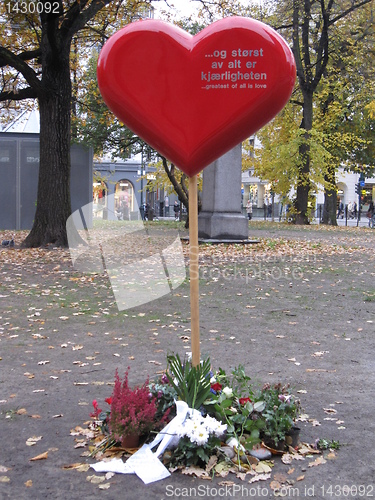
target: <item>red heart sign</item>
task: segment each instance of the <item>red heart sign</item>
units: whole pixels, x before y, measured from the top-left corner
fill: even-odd
[[[258,130],[276,115],[286,104],[294,87],[296,72],[294,58],[287,44],[274,30],[262,23],[248,18],[232,17],[215,22],[194,37],[174,25],[155,20],[139,21],[126,26],[111,37],[104,46],[100,54],[97,71],[99,88],[105,102],[117,117],[135,133],[189,176],[193,175]]]

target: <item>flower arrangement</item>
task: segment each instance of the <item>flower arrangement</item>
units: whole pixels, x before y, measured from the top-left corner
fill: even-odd
[[[178,355],[170,355],[167,359],[167,369],[164,375],[151,383],[148,379],[141,387],[129,388],[128,369],[122,382],[116,369],[113,395],[105,400],[110,406],[110,410],[102,411],[97,401],[93,401],[94,411],[91,415],[99,424],[102,434],[106,435],[106,447],[124,443],[126,437],[132,434],[143,435],[145,443],[153,438],[152,434],[163,427],[175,415],[175,401],[180,400],[185,401],[190,409],[190,413],[177,432],[177,442],[173,448],[166,451],[163,459],[166,464],[172,467],[193,465],[204,466],[212,456],[223,457],[223,448],[233,447],[238,459],[234,462],[239,466],[247,460],[246,456],[250,453],[254,446],[270,438],[276,445],[283,443],[286,435],[292,428],[299,411],[299,401],[291,394],[289,386],[265,384],[261,389],[254,388],[242,365],[238,366],[229,375],[221,368],[213,374],[209,359],[202,361],[199,366],[193,367],[191,361],[187,360],[182,361]],[[105,449],[101,443],[100,452]],[[227,454],[223,460],[229,460]]]
[[[93,401],[94,412],[90,415],[97,420],[103,434],[106,435],[106,439],[101,444],[101,451],[119,443],[126,447],[126,439],[130,436],[136,436],[141,437],[148,434],[153,430],[159,429],[167,422],[170,409],[166,408],[162,410],[160,407],[160,399],[150,391],[149,383],[148,379],[141,387],[130,388],[128,379],[129,371],[128,367],[122,382],[117,371],[115,373],[115,380],[113,393],[111,397],[104,400],[110,405],[110,410],[104,412],[100,409],[96,400]]]
[[[212,455],[215,455],[218,448],[221,444],[221,440],[226,430],[227,426],[214,418],[207,415],[203,416],[199,411],[193,411],[192,415],[188,417],[183,426],[178,434],[179,440],[178,444],[169,459],[170,465],[177,466],[182,465],[186,466],[197,465],[206,465]]]
[[[125,373],[125,376],[122,382],[116,369],[114,390],[111,400],[111,410],[108,424],[110,432],[115,440],[124,443],[125,438],[131,435],[140,436],[152,430],[155,425],[155,418],[157,410],[156,400],[150,393],[148,386],[148,380],[143,386],[130,389],[128,381],[128,369]]]
[[[192,366],[191,360],[185,360],[183,363],[178,355],[169,355],[167,358],[167,378],[181,400],[186,402],[190,408],[199,409],[204,402],[210,395],[211,389],[209,376],[211,368],[211,364],[209,359],[204,360],[197,366]]]
[[[272,445],[283,448],[283,444],[288,433],[292,430],[294,423],[299,411],[299,401],[290,391],[290,386],[278,383],[272,386],[266,383],[258,393],[258,397],[262,398],[265,404],[265,407],[262,413],[264,419],[265,425],[263,429],[263,433],[264,441],[268,442]]]

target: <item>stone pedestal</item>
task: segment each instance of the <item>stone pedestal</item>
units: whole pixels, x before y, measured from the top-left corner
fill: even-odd
[[[202,209],[198,218],[198,234],[200,239],[231,240],[244,240],[248,239],[248,220],[241,210],[241,166],[242,152],[241,143],[204,169],[203,176]]]

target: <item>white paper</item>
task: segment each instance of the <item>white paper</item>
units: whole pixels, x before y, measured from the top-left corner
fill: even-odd
[[[145,484],[161,480],[171,475],[167,468],[166,468],[146,444],[128,459],[126,463]]]
[[[127,462],[125,463],[120,459],[115,458],[110,461],[104,461],[93,464],[90,466],[97,472],[110,472],[126,474],[130,473],[134,473],[134,470],[129,467]]]
[[[97,472],[112,472],[125,474],[134,473],[146,484],[163,479],[170,476],[170,473],[158,458],[163,452],[177,440],[178,444],[178,431],[183,425],[188,414],[197,410],[191,410],[185,402],[176,401],[177,412],[176,417],[169,422],[150,444],[145,444],[124,463],[121,459],[114,459],[106,462],[102,461],[90,466]],[[154,454],[151,449],[159,444],[158,448]]]

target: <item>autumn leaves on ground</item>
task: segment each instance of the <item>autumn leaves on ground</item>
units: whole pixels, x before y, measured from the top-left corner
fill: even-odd
[[[289,383],[300,397],[304,417],[300,424],[302,441],[312,444],[317,439],[340,442],[340,449],[326,454],[318,463],[315,456],[285,463],[275,457],[271,479],[258,483],[272,498],[276,484],[303,497],[312,492],[321,499],[331,486],[337,491],[345,485],[351,487],[349,498],[358,498],[361,490],[371,497],[374,473],[375,453],[373,426],[374,347],[375,321],[375,231],[365,228],[292,227],[283,224],[251,223],[249,236],[259,243],[245,246],[201,245],[200,250],[200,322],[202,355],[208,355],[215,369],[221,367],[228,371],[242,363],[254,383],[277,382]],[[147,487],[134,475],[117,475],[97,484],[89,479],[94,474],[85,467],[71,469],[72,464],[94,463],[87,456],[89,440],[71,430],[88,422],[94,398],[101,402],[111,395],[116,367],[122,375],[128,366],[130,383],[139,384],[165,370],[167,353],[175,352],[182,355],[190,350],[190,311],[188,278],[179,288],[159,299],[130,310],[118,311],[107,274],[77,272],[72,268],[69,251],[58,249],[20,249],[19,245],[26,233],[17,233],[15,248],[0,248],[0,426],[0,498],[98,498],[120,498],[126,488],[128,498],[141,498]],[[185,488],[198,487],[202,480],[175,472],[169,479],[147,486],[149,498],[165,498]],[[211,480],[210,487],[235,484],[250,488],[248,478],[232,475]],[[160,247],[175,229],[160,223],[149,223],[160,239]],[[8,239],[12,234],[2,231],[0,240]],[[188,265],[188,244],[184,243],[185,260]]]

